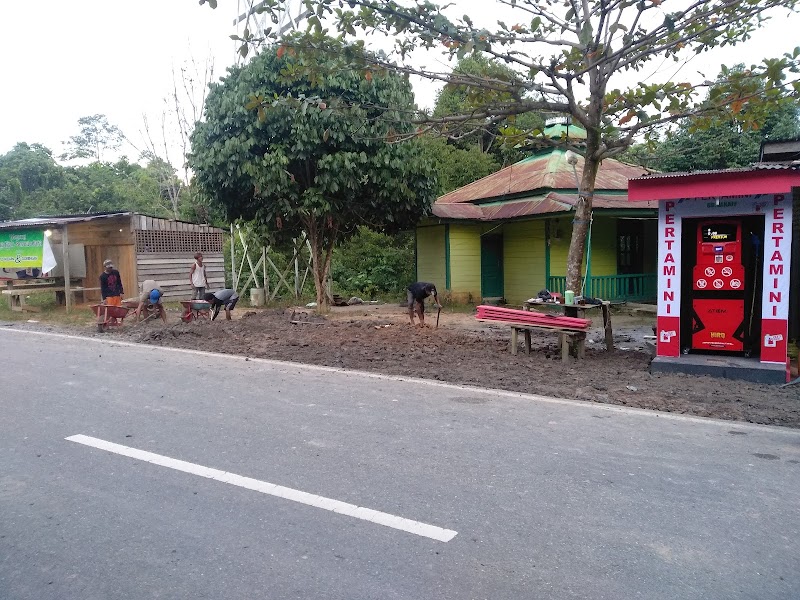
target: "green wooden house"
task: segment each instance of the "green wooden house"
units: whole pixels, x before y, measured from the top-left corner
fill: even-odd
[[[567,255],[577,194],[577,174],[581,172],[583,159],[579,156],[577,166],[569,164],[564,149],[546,150],[438,198],[432,208],[432,215],[416,228],[416,258],[417,280],[432,282],[448,291],[454,302],[473,302],[502,298],[512,304],[519,304],[545,288],[564,293]],[[607,159],[602,164],[598,173],[593,208],[593,217],[584,265],[585,284],[584,295],[616,301],[654,301],[656,297],[657,227],[657,206],[653,203],[627,203],[627,180],[644,174],[642,168]]]

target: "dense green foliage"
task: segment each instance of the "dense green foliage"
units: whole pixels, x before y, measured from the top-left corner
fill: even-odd
[[[796,102],[787,102],[766,113],[760,127],[743,127],[730,113],[737,111],[740,115],[750,110],[747,105],[738,106],[733,104],[727,110],[710,117],[703,114],[683,119],[674,130],[668,131],[661,139],[633,147],[623,159],[663,172],[710,170],[747,166],[759,160],[761,142],[768,140],[786,140],[800,137],[800,105]],[[724,68],[717,78],[718,85],[736,74],[742,74],[748,70],[742,64]],[[711,102],[718,92],[718,86],[710,88],[706,102]],[[756,86],[754,93],[761,91],[761,86]]]
[[[497,171],[501,166],[493,154],[483,152],[475,145],[468,148],[460,148],[450,143],[442,137],[426,136],[420,140],[427,158],[437,173],[437,182],[436,195],[439,196],[470,183]]]
[[[56,162],[50,150],[39,144],[18,143],[12,150],[0,157],[0,220],[21,219],[35,216],[73,214],[92,212],[131,211],[169,218],[172,214],[168,193],[160,176],[164,164],[152,162],[145,166],[129,162],[125,157],[113,163],[93,162],[84,166],[63,166]],[[223,219],[219,209],[190,186],[186,190],[179,217],[195,222],[221,223]]]
[[[324,72],[317,69],[321,55],[306,56],[302,51],[279,46],[267,48],[244,66],[229,69],[227,76],[211,88],[206,101],[205,120],[198,124],[193,134],[190,161],[200,188],[227,209],[228,218],[243,218],[267,225],[273,237],[296,236],[302,229],[311,243],[318,303],[325,304],[324,285],[335,243],[356,233],[359,225],[392,232],[413,226],[434,200],[435,176],[418,142],[397,141],[414,130],[408,120],[413,108],[413,96],[407,78],[385,73],[368,73],[336,68],[337,61],[350,50],[329,39]]]
[[[402,295],[405,289],[414,279],[414,235],[406,232],[390,236],[361,226],[357,233],[350,239],[336,248],[332,265],[332,276],[337,290],[344,294],[353,294],[361,296],[366,300],[381,295],[389,294]]]
[[[0,157],[0,218],[7,219],[27,217],[46,214],[61,214],[126,210],[135,210],[147,212],[159,212],[161,201],[158,183],[150,171],[123,158],[113,164],[97,162],[78,167],[64,167],[55,161],[49,149],[37,144],[18,143],[11,151]]]
[[[758,161],[761,142],[768,139],[789,139],[800,136],[800,125],[797,118],[797,110],[793,107],[787,106],[770,116],[762,128],[744,130],[730,122],[711,125],[708,129],[694,130],[690,120],[681,123],[677,131],[657,145],[647,166],[662,171],[680,171],[711,170],[746,166]]]
[[[438,134],[448,138],[449,145],[459,149],[490,154],[499,167],[519,161],[527,156],[525,147],[535,132],[541,134],[545,120],[537,113],[527,113],[520,115],[512,115],[501,120],[487,120],[484,116],[465,122],[457,121],[451,124],[446,122],[436,124],[433,128]],[[486,88],[481,84],[488,79],[507,82],[513,81],[516,76],[513,70],[503,64],[480,55],[470,55],[458,61],[449,77],[449,81],[438,94],[433,112],[434,118],[446,119],[448,115],[467,115],[474,111],[480,115],[483,107],[490,103],[494,104],[513,102],[513,97],[509,92]]]

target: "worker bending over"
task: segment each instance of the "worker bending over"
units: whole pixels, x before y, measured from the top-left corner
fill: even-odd
[[[226,316],[226,320],[231,320],[231,312],[234,308],[239,298],[234,289],[225,289],[212,293],[206,293],[204,299],[211,304],[211,306],[214,310],[212,321],[216,319],[219,313],[220,308],[224,307]]]
[[[410,285],[407,289],[408,309],[411,325],[414,326],[414,313],[416,312],[419,318],[419,326],[424,328],[424,300],[430,296],[433,296],[436,308],[442,308],[439,302],[436,288],[434,284],[423,282],[417,282]]]
[[[139,298],[139,304],[136,310],[137,318],[140,318],[145,308],[155,311],[161,318],[164,323],[166,323],[166,312],[162,303],[162,293],[158,286],[154,280],[145,280],[142,285],[142,291]]]

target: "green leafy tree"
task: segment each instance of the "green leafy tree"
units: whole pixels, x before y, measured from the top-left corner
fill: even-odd
[[[470,183],[495,172],[500,169],[500,164],[493,154],[484,153],[474,144],[465,149],[448,143],[446,139],[434,136],[424,136],[420,141],[427,157],[437,174],[438,183],[435,194],[439,196]]]
[[[391,236],[380,232],[373,231],[365,227],[359,227],[358,233],[335,249],[332,270],[332,277],[338,288],[344,292],[367,296],[370,300],[378,294],[402,294],[408,284],[414,280],[414,238],[412,234],[404,232]]]
[[[170,204],[164,198],[157,173],[136,163],[131,163],[124,157],[114,163],[94,162],[84,166],[65,167],[56,163],[50,150],[38,144],[19,143],[9,152],[0,157],[0,219],[15,219],[47,215],[110,211],[137,211],[160,216],[171,216]]]
[[[305,230],[311,245],[314,277],[318,304],[322,309],[328,302],[325,286],[335,242],[355,233],[359,225],[389,232],[412,226],[429,207],[434,195],[435,177],[417,142],[389,143],[413,130],[407,118],[413,107],[413,94],[406,78],[386,73],[372,74],[346,69],[345,57],[354,50],[331,39],[326,41],[328,50],[322,70],[316,70],[323,57],[270,46],[243,67],[231,68],[220,84],[213,85],[207,97],[204,122],[198,124],[192,136],[190,162],[200,189],[226,207],[229,218],[253,219],[269,225],[276,236],[295,236]],[[328,101],[309,103],[306,98],[324,96]]]
[[[64,168],[63,182],[59,187],[50,189],[35,203],[27,203],[24,208],[28,216],[46,214],[76,214],[92,212],[123,211],[135,211],[158,215],[168,216],[169,212],[164,209],[157,180],[145,168],[124,158],[114,163],[103,163],[95,162],[85,166]]]
[[[537,112],[517,115],[511,115],[499,122],[482,116],[473,121],[436,124],[431,130],[448,138],[452,146],[468,151],[476,148],[481,152],[490,154],[503,166],[521,160],[529,154],[528,142],[533,132],[542,134],[545,121]],[[451,80],[439,91],[433,113],[433,117],[446,119],[447,115],[465,115],[475,111],[482,115],[487,103],[509,102],[513,99],[508,92],[485,88],[480,84],[487,79],[509,82],[515,79],[516,75],[513,69],[475,53],[459,60],[450,76]],[[473,79],[477,81],[475,85],[468,83]]]
[[[777,106],[774,111],[766,115],[763,125],[756,127],[745,127],[724,111],[720,111],[711,118],[702,115],[683,119],[675,130],[668,131],[663,139],[634,147],[625,157],[631,161],[659,171],[681,171],[710,170],[746,166],[758,160],[762,140],[790,139],[800,136],[799,106],[796,101]],[[732,68],[725,68],[716,80],[724,81],[734,73],[743,73],[746,69],[744,65],[737,65]],[[748,106],[732,106],[727,110],[747,112]],[[709,94],[709,101],[716,94],[713,87]]]
[[[790,139],[800,136],[797,117],[797,109],[791,106],[785,106],[769,117],[762,128],[743,130],[731,122],[723,122],[712,125],[705,129],[695,129],[690,120],[681,123],[677,131],[666,137],[662,143],[656,145],[646,165],[660,171],[681,171],[712,170],[736,167],[744,167],[758,161],[761,143],[766,139]]]
[[[118,150],[122,143],[124,136],[119,128],[109,123],[107,118],[103,113],[79,118],[78,122],[80,133],[71,137],[65,142],[66,150],[61,156],[61,160],[90,159],[97,162],[101,161],[104,152]]]
[[[307,26],[319,36],[325,27],[333,26],[344,36],[381,33],[395,38],[396,50],[394,56],[352,56],[350,68],[368,72],[384,69],[457,84],[451,74],[410,63],[414,49],[440,50],[453,59],[481,53],[514,69],[516,76],[510,80],[471,76],[464,83],[490,91],[483,106],[462,114],[421,116],[419,123],[449,125],[461,122],[468,125],[478,119],[500,122],[510,116],[535,112],[564,114],[588,132],[584,146],[572,149],[582,155],[580,187],[566,267],[568,288],[578,289],[598,167],[603,159],[621,154],[641,136],[665,123],[699,113],[710,114],[724,109],[746,127],[765,118],[770,105],[800,93],[800,83],[797,78],[799,50],[779,58],[766,59],[740,74],[731,74],[707,102],[698,102],[710,84],[678,80],[671,74],[645,73],[635,85],[627,85],[631,72],[656,71],[664,61],[685,61],[700,53],[746,41],[773,9],[796,10],[799,0],[581,0],[488,0],[482,4],[493,14],[509,16],[491,29],[473,22],[469,15],[458,18],[452,16],[456,7],[427,1],[406,4],[380,0],[303,0],[303,7],[311,12]],[[280,40],[277,33],[269,30],[263,36],[248,32],[239,37],[245,54],[250,44]],[[264,0],[261,8],[276,18],[285,3],[281,0]],[[321,38],[316,47],[322,55],[327,51]]]
[[[12,150],[0,157],[0,221],[24,216],[26,206],[43,204],[48,193],[64,185],[64,169],[54,161],[51,150],[39,144],[17,143]]]

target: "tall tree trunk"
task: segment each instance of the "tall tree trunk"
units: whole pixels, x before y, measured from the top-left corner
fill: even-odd
[[[333,224],[326,230],[325,222],[317,222],[315,218],[310,218],[305,222],[311,248],[312,270],[315,286],[317,308],[318,312],[328,312],[330,305],[330,300],[326,288],[326,283],[330,269],[333,248],[335,244],[338,231],[337,227]]]
[[[582,264],[584,256],[585,244],[592,217],[592,207],[596,176],[599,168],[600,163],[587,149],[587,153],[581,178],[578,199],[575,209],[571,239],[567,259],[566,289],[574,291],[576,295],[580,293],[582,281]]]

